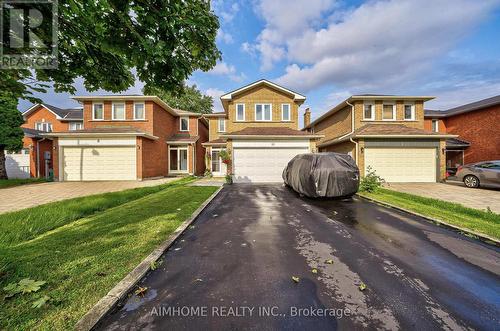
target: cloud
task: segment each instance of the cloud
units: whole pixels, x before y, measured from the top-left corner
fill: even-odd
[[[232,44],[234,41],[232,36],[230,33],[226,32],[221,29],[219,29],[216,36],[217,40],[223,42],[227,44]]]
[[[395,0],[391,1],[370,1],[350,11],[344,11],[341,17],[337,16],[324,27],[316,28],[310,24],[303,28],[303,33],[295,37],[290,37],[283,42],[271,41],[275,48],[286,48],[287,52],[286,57],[291,64],[286,68],[285,74],[278,78],[276,82],[304,91],[330,84],[341,88],[359,91],[376,88],[380,90],[405,84],[430,69],[436,60],[451,49],[456,43],[486,18],[499,3],[499,0],[472,1],[467,0]],[[262,53],[262,64],[269,63],[269,56]]]
[[[220,96],[224,94],[225,94],[225,92],[216,88],[210,88],[205,91],[205,94],[212,97],[214,102],[214,112],[220,112],[224,111],[220,100]]]
[[[232,22],[235,17],[238,13],[240,9],[240,5],[236,2],[220,0],[219,0],[212,1],[212,7],[217,16],[222,20],[222,23],[228,23]]]
[[[234,65],[231,65],[226,63],[222,61],[223,62],[218,62],[214,68],[208,72],[209,74],[216,75],[223,75],[227,76],[232,80],[236,82],[240,82],[246,79],[246,75],[243,73],[237,73],[237,71]]]

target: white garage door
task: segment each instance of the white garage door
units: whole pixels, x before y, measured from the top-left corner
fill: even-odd
[[[137,178],[136,171],[136,150],[134,146],[122,147],[64,147],[62,153],[62,167],[65,181],[78,181],[83,180],[87,181],[108,180],[134,180]]]
[[[233,173],[234,182],[244,183],[247,182],[282,182],[282,172],[290,160],[296,155],[309,152],[308,147],[276,148],[270,148],[265,147],[261,148],[233,148],[233,155],[234,166]]]
[[[436,148],[364,148],[365,160],[365,173],[368,166],[375,170],[376,174],[388,182],[436,182]]]

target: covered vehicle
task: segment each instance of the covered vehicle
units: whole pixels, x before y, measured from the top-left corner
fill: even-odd
[[[345,154],[329,152],[323,153],[315,153],[299,154],[292,159],[284,170],[282,175],[284,182],[298,193],[312,198],[323,197],[337,197],[350,196],[354,194],[358,191],[359,183],[359,170],[355,162],[349,155]]]

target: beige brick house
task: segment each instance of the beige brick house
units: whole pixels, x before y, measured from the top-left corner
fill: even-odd
[[[224,176],[228,173],[232,174],[234,182],[282,182],[282,172],[288,162],[297,154],[316,151],[316,141],[323,136],[299,130],[299,107],[305,102],[305,96],[266,80],[260,80],[220,96],[224,112],[208,114],[204,116],[209,120],[209,141],[203,144],[207,151],[207,161],[209,168],[214,176]],[[219,155],[222,150],[227,150],[231,156],[231,162],[228,170]]]
[[[350,154],[354,158],[363,176],[369,166],[380,176],[389,182],[434,182],[445,178],[445,140],[456,136],[424,130],[424,103],[434,97],[419,96],[359,95],[354,95],[347,99],[324,114],[309,124],[310,113],[306,112],[304,132],[325,135],[317,144],[319,151],[330,151]]]

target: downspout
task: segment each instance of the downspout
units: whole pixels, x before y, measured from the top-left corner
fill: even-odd
[[[351,126],[351,132],[348,134],[351,135],[354,133],[355,115],[355,108],[353,104],[351,104],[347,99],[346,103],[350,106],[351,106],[352,111],[351,114],[352,121]],[[358,156],[359,156],[358,147],[358,143],[352,139],[352,135],[349,139],[351,142],[355,144],[355,161],[356,165],[359,165]]]

